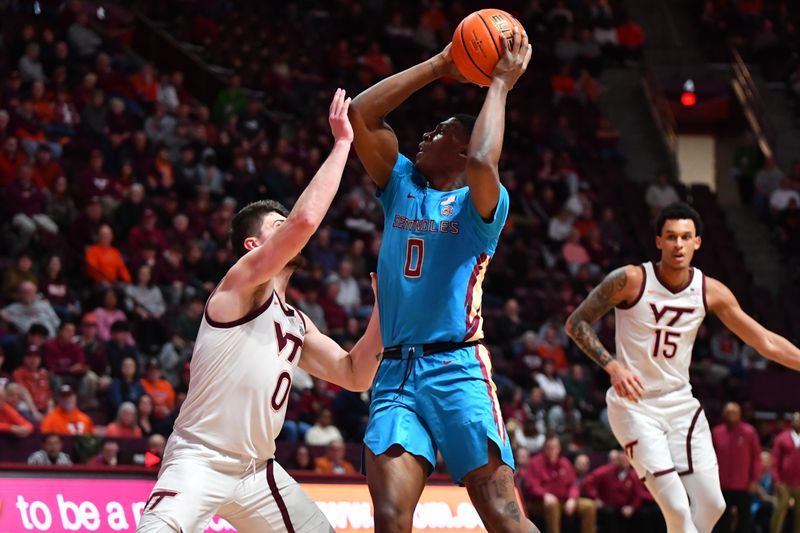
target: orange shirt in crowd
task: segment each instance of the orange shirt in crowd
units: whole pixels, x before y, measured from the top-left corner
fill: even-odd
[[[94,433],[94,428],[92,420],[84,413],[77,408],[67,413],[56,405],[44,418],[41,424],[41,433],[54,433],[64,435],[90,435]]]
[[[33,429],[33,425],[26,419],[12,406],[6,402],[0,409],[0,433],[6,433],[10,432],[13,426],[20,426],[27,427],[31,432]]]
[[[148,80],[139,74],[136,74],[131,77],[131,83],[135,91],[142,101],[151,103],[155,101],[157,97],[158,85],[154,78]]]
[[[536,348],[538,353],[543,359],[552,361],[556,367],[556,371],[559,372],[568,369],[568,363],[563,348],[559,345],[549,346],[543,343]]]
[[[94,281],[100,283],[108,282],[113,283],[120,281],[127,283],[131,283],[131,277],[129,272],[123,261],[122,256],[118,249],[112,246],[104,246],[97,244],[87,248],[85,256],[86,268],[87,276]]]
[[[339,468],[343,471],[337,471],[334,466],[333,461],[326,457],[322,456],[315,459],[315,470],[317,473],[332,474],[355,474],[356,470],[352,464],[345,460],[342,460],[339,464]]]
[[[0,186],[8,186],[16,180],[19,167],[27,161],[27,156],[20,150],[19,150],[10,156],[4,151],[0,151]]]
[[[631,48],[635,49],[644,46],[645,37],[643,31],[639,25],[632,21],[629,21],[617,27],[617,33],[619,44],[626,48]]]
[[[131,428],[127,428],[116,423],[117,422],[113,422],[107,426],[105,435],[106,437],[125,438],[142,438],[142,431],[137,425]]]
[[[153,402],[154,412],[158,418],[163,418],[169,412],[173,412],[175,405],[175,391],[169,382],[163,379],[154,384],[143,377],[140,381],[144,389],[145,393],[152,397]]]
[[[49,373],[46,369],[42,368],[32,371],[24,366],[20,366],[14,371],[12,377],[13,381],[25,387],[30,393],[33,401],[37,408],[43,412],[47,411],[49,403],[52,397],[52,393],[49,381]]]
[[[551,87],[554,93],[565,95],[571,95],[575,92],[576,83],[575,79],[568,75],[557,74],[551,77]]]

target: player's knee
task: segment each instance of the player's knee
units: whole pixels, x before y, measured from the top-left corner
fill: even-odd
[[[411,523],[413,516],[413,507],[410,508],[397,502],[390,500],[379,501],[374,503],[374,516],[376,527],[380,525],[384,528],[389,527],[396,527],[404,524]]]

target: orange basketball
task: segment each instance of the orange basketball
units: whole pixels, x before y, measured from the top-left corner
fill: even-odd
[[[508,44],[511,44],[514,27],[518,27],[522,34],[523,28],[519,21],[505,11],[497,9],[484,9],[473,13],[464,18],[456,29],[452,40],[451,55],[458,70],[468,80],[481,86],[488,86],[491,82],[491,75],[502,54],[502,39],[506,39]]]

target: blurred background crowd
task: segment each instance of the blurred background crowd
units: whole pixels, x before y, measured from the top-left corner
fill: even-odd
[[[222,0],[112,3],[0,1],[0,382],[0,428],[4,458],[46,464],[138,462],[145,451],[159,455],[187,391],[191,353],[208,294],[234,261],[227,241],[231,217],[250,201],[269,197],[291,206],[326,156],[331,143],[325,112],[334,88],[344,86],[350,95],[443,49],[457,23],[477,6],[470,1],[416,3],[386,0],[287,3]],[[610,268],[651,257],[651,219],[666,204],[691,194],[710,219],[718,209],[712,197],[673,182],[657,168],[648,187],[627,181],[619,133],[598,106],[604,67],[637,68],[646,35],[618,1],[601,0],[534,0],[506,2],[535,42],[533,63],[510,96],[501,171],[512,200],[509,219],[485,282],[483,312],[505,421],[516,451],[520,486],[532,512],[545,516],[551,532],[560,530],[563,510],[581,531],[591,531],[599,516],[602,531],[629,531],[628,520],[658,528],[659,514],[610,434],[603,404],[608,379],[566,339],[563,320]],[[375,270],[383,219],[372,185],[353,153],[332,210],[305,252],[307,263],[294,277],[289,299],[346,349],[360,337],[372,304],[368,272]],[[728,431],[754,424],[751,460],[729,465],[730,490],[747,492],[762,525],[767,527],[775,477],[788,474],[770,467],[768,448],[784,428],[776,421],[756,421],[747,377],[768,370],[764,360],[711,320],[699,333],[692,367],[698,393],[713,424],[728,400],[742,405],[725,409]],[[278,450],[287,467],[329,473],[355,473],[370,396],[342,390],[297,372]],[[224,88],[212,97],[199,97],[184,80],[184,70],[150,63],[132,51],[134,8],[194,50],[208,66],[223,65]],[[414,153],[422,133],[455,112],[478,113],[484,95],[479,88],[444,80],[423,90],[389,118],[406,155]],[[748,2],[708,2],[700,15],[709,40],[739,38],[751,42],[754,55],[791,40],[780,35],[796,30],[786,2],[772,2],[776,17],[741,11]],[[800,189],[800,164],[787,176],[769,176],[769,161],[757,162],[751,171],[757,194],[768,196],[780,188]],[[797,204],[791,211],[766,208],[797,252]],[[727,275],[713,270],[726,257],[700,253],[699,264],[715,277]],[[614,345],[613,313],[597,325],[602,341]],[[544,506],[545,494],[556,495],[561,507]],[[786,75],[788,90],[795,90],[797,69]],[[726,233],[708,221],[721,242]],[[779,183],[762,191],[759,182]]]

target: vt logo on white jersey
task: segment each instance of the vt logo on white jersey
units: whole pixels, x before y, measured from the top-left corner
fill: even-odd
[[[671,359],[676,355],[678,347],[677,341],[681,338],[681,333],[677,331],[670,331],[665,329],[655,328],[655,340],[652,357],[656,358],[661,354],[664,358]],[[660,325],[662,318],[665,318],[666,327],[671,327],[675,326],[684,314],[692,314],[695,310],[694,308],[665,305],[660,307],[655,303],[650,303],[649,305],[654,317],[656,326]]]

